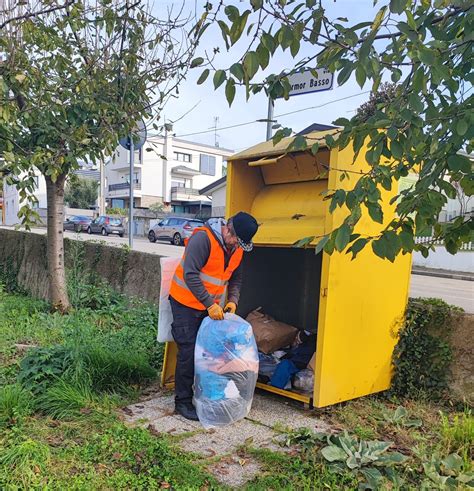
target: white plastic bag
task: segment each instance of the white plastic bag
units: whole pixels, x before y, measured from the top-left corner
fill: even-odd
[[[214,321],[207,316],[203,321],[198,332],[195,350],[195,359],[194,402],[200,422],[206,428],[225,426],[246,417],[250,410],[258,374],[259,361],[257,348],[251,325],[243,319],[234,314],[225,314],[225,319],[221,321]]]
[[[295,374],[293,383],[293,387],[301,390],[305,392],[312,392],[314,388],[314,373],[311,369],[307,368],[300,371]]]
[[[171,307],[169,300],[169,294],[172,280],[177,267],[182,258],[175,257],[160,257],[161,275],[161,279],[160,296],[158,318],[158,329],[157,338],[158,342],[163,342],[174,341],[171,331],[171,325],[173,321],[173,317]]]

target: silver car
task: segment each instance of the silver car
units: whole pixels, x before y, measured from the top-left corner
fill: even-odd
[[[148,237],[149,241],[153,243],[159,240],[164,240],[169,241],[176,246],[183,245],[185,239],[189,238],[192,234],[195,228],[203,226],[204,222],[196,219],[189,219],[177,217],[170,217],[164,219],[152,228],[149,230]]]

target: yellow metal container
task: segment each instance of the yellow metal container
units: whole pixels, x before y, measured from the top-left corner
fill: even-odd
[[[323,192],[340,188],[351,190],[361,174],[369,170],[364,148],[353,163],[352,144],[342,151],[327,149],[324,137],[334,131],[307,134],[308,143],[320,142],[316,157],[310,151],[284,152],[292,138],[284,139],[275,147],[271,141],[262,143],[231,157],[228,162],[226,214],[231,216],[239,211],[245,211],[254,215],[260,225],[254,240],[256,246],[252,253],[244,255],[244,280],[238,314],[245,316],[257,306],[277,319],[317,333],[314,391],[312,395],[277,389],[265,384],[257,384],[260,388],[320,407],[329,405],[387,389],[390,385],[392,352],[396,343],[398,330],[402,323],[408,295],[411,261],[411,255],[399,255],[394,263],[378,258],[368,246],[352,261],[348,254],[335,252],[330,256],[325,253],[315,254],[316,239],[309,249],[292,248],[295,241],[308,236],[322,236],[340,225],[349,211],[344,207],[329,213],[329,201],[323,201]],[[379,233],[395,216],[395,208],[389,202],[396,192],[381,189],[384,224],[376,224],[364,213],[355,232],[372,235]],[[163,383],[168,386],[173,382],[176,353],[175,343],[167,343],[162,379]],[[340,177],[345,171],[349,177],[341,181]]]

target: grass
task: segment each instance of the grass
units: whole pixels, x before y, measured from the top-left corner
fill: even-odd
[[[116,417],[116,408],[136,399],[142,387],[155,376],[161,366],[162,348],[156,342],[156,309],[148,304],[128,300],[111,293],[102,298],[99,290],[86,290],[93,296],[66,316],[49,313],[47,303],[23,296],[4,292],[0,289],[0,382],[4,385],[0,390],[0,489],[69,489],[73,490],[118,489],[224,489],[206,470],[207,461],[177,449],[176,444],[187,435],[175,437],[152,434],[144,429],[127,427]],[[462,473],[472,471],[473,419],[470,409],[460,410],[425,401],[387,399],[381,395],[363,398],[316,411],[316,416],[327,421],[336,430],[345,430],[362,440],[381,440],[393,442],[391,450],[400,452],[409,458],[400,471],[401,489],[439,489],[433,479],[444,480],[443,459],[454,453],[462,458]],[[262,472],[244,487],[249,490],[280,489],[357,489],[363,478],[347,468],[335,468],[323,459],[320,451],[324,441],[306,429],[284,437],[292,443],[287,453],[249,447],[241,449],[241,458],[258,460]],[[407,410],[403,418],[397,417],[400,404]],[[427,476],[423,466],[429,464],[432,479]],[[16,344],[35,346],[27,349],[17,349]],[[385,489],[398,489],[385,481]],[[413,423],[421,420],[421,427]]]

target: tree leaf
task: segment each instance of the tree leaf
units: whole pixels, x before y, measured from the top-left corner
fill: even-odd
[[[385,241],[384,241],[380,239],[372,241],[372,249],[375,254],[379,257],[383,259],[387,258],[386,257],[386,250]]]
[[[337,251],[341,252],[347,245],[349,241],[351,232],[350,227],[346,224],[342,224],[337,231],[335,239],[335,247]]]
[[[315,251],[315,253],[316,255],[320,253],[323,249],[327,243],[329,239],[329,235],[326,235],[320,240],[316,246]]]
[[[391,12],[397,14],[401,14],[405,9],[407,5],[407,0],[390,0],[390,5],[389,7]]]
[[[242,81],[244,77],[244,71],[241,64],[239,63],[234,63],[230,68],[230,73],[240,81]]]
[[[461,171],[467,174],[471,173],[471,162],[468,158],[458,154],[454,154],[449,156],[447,160],[448,166],[451,171],[456,172]]]
[[[191,68],[194,68],[201,65],[204,61],[204,58],[200,57],[196,57],[198,58],[193,59],[191,63]]]
[[[456,126],[456,130],[459,136],[464,136],[466,133],[469,127],[468,124],[465,119],[459,119]]]
[[[227,84],[226,82],[225,92],[229,107],[231,106],[235,96],[236,91],[234,79],[228,79]]]
[[[244,66],[244,70],[248,78],[248,80],[251,80],[258,70],[260,65],[259,60],[257,53],[253,51],[249,51],[245,56],[243,66]]]
[[[364,238],[359,238],[349,247],[347,253],[352,253],[352,257],[351,260],[355,259],[358,254],[365,246],[368,242],[368,240]]]
[[[199,85],[203,84],[208,77],[210,72],[210,70],[209,69],[205,69],[201,74],[197,81],[198,86]]]
[[[217,70],[214,75],[213,80],[215,90],[216,89],[225,81],[227,77],[225,71],[223,70]]]
[[[300,248],[305,248],[311,244],[315,238],[315,236],[311,236],[300,239],[294,243],[293,242],[293,247]]]
[[[365,70],[362,65],[359,64],[356,69],[356,80],[358,84],[362,89],[364,85],[366,80],[366,74]]]

